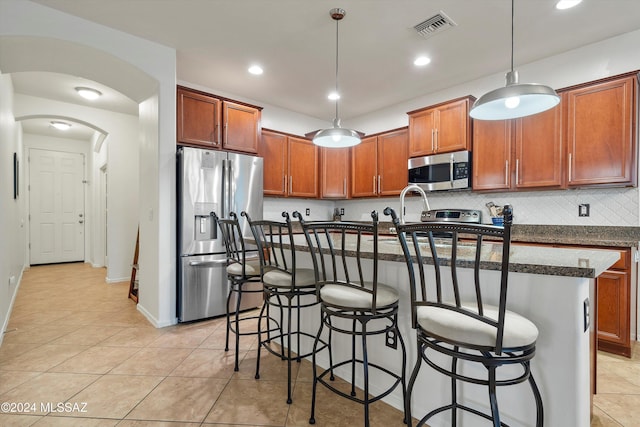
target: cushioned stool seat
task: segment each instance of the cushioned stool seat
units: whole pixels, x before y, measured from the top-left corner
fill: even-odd
[[[495,327],[467,315],[446,308],[431,306],[422,306],[417,308],[417,322],[424,331],[436,337],[445,337],[454,342],[467,344],[471,346],[486,347],[495,347],[497,330]],[[503,339],[503,346],[509,348],[528,346],[536,342],[538,335],[538,329],[531,321],[516,313],[506,310],[505,315]],[[498,321],[498,306],[484,305],[484,316]],[[471,303],[462,303],[461,307],[475,313],[479,312]]]

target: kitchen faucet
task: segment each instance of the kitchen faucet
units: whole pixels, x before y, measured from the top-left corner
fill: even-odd
[[[400,210],[400,218],[401,224],[405,224],[405,197],[407,192],[411,191],[415,191],[421,194],[424,206],[424,210],[426,211],[430,210],[429,204],[427,198],[425,191],[419,186],[416,184],[410,184],[401,191],[400,196],[400,201],[401,205]]]

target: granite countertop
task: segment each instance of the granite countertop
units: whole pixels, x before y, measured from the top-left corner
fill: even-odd
[[[640,227],[622,226],[587,226],[565,225],[540,225],[514,224],[512,228],[512,242],[535,243],[557,245],[570,245],[627,248],[633,247],[638,248],[640,240]],[[379,226],[380,234],[395,235],[388,230],[394,226],[392,222],[380,221]],[[294,232],[298,233],[302,232],[300,225],[297,221],[293,221]]]
[[[587,226],[565,225],[539,225],[513,224],[512,229],[512,242],[534,243],[609,247],[618,247],[623,248],[638,247],[640,240],[640,227],[620,226]],[[380,222],[380,232],[385,234],[389,233],[389,228],[394,226],[392,222]]]
[[[572,277],[595,278],[605,271],[619,259],[619,252],[611,250],[580,248],[560,248],[544,246],[512,245],[509,272]],[[396,237],[388,236],[379,236],[378,259],[386,261],[404,262],[404,256],[400,245]],[[494,243],[488,242],[483,244],[482,270],[499,270],[501,265],[501,243]],[[471,266],[474,250],[473,246],[463,247],[462,252],[458,252],[458,261],[461,267]],[[296,250],[309,252],[305,237],[301,234],[295,234],[294,239]],[[364,241],[364,252],[363,256],[373,258],[372,237]],[[349,256],[355,247],[355,235],[348,235],[345,248]],[[425,263],[433,263],[432,259],[428,258]],[[444,262],[449,262],[445,257]]]

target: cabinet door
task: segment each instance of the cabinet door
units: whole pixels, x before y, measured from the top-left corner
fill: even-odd
[[[263,157],[264,195],[285,196],[288,190],[287,182],[288,176],[288,164],[287,139],[286,135],[268,131],[262,133],[260,148],[260,155]]]
[[[436,109],[427,109],[429,110],[420,111],[409,115],[409,157],[413,157],[432,154],[436,152],[435,140],[436,122]]]
[[[561,106],[556,107],[541,113],[515,120],[515,188],[543,187],[562,187],[562,164],[561,119]]]
[[[376,196],[378,187],[377,168],[378,159],[377,158],[377,136],[362,139],[362,142],[352,148],[351,163],[351,197],[369,197]]]
[[[312,198],[317,198],[319,185],[318,182],[318,147],[308,140],[300,138],[288,137],[288,150],[289,154],[288,163],[289,176],[288,183],[288,194],[292,196]]]
[[[215,148],[220,146],[220,107],[221,103],[218,99],[182,89],[178,89],[177,94],[177,139],[178,143],[200,146],[208,148]]]
[[[507,120],[491,121],[485,121],[475,120],[473,134],[473,161],[472,165],[473,175],[473,181],[472,185],[474,190],[486,190],[509,189],[511,185],[510,160],[511,156],[511,121]]]
[[[378,195],[383,196],[392,196],[399,195],[403,188],[407,186],[408,182],[408,130],[401,130],[380,135],[377,138],[378,174]]]
[[[438,108],[438,122],[435,133],[435,142],[436,152],[441,153],[463,150],[468,150],[470,145],[469,122],[469,99],[464,99],[459,101],[449,103]]]
[[[593,184],[632,183],[635,164],[634,113],[636,77],[629,77],[568,91],[564,94],[567,111],[568,186],[575,186]]]
[[[321,153],[321,198],[329,198],[344,199],[348,198],[349,157],[350,152],[349,148],[328,148],[324,147],[320,149]]]
[[[610,351],[628,356],[630,355],[630,316],[629,273],[625,271],[618,271],[608,270],[597,277],[597,324],[599,347],[603,350]]]
[[[258,143],[260,132],[260,110],[255,108],[227,101],[223,101],[223,119],[224,127],[223,146],[225,149],[238,151],[255,154],[258,153]]]

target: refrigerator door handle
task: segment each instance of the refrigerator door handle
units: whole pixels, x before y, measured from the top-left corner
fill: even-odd
[[[221,264],[226,264],[227,262],[226,258],[221,260],[215,261],[193,261],[189,262],[189,266],[198,267],[215,267]]]
[[[232,181],[233,175],[233,160],[229,159],[227,161],[227,167],[226,174],[227,172],[225,191],[228,214],[235,208],[233,205],[233,179]],[[236,212],[236,214],[240,215],[240,212]]]
[[[228,163],[227,165],[228,160],[224,159],[222,161],[222,177],[221,181],[222,187],[221,191],[222,195],[221,200],[221,215],[224,219],[229,217],[230,207],[228,204],[228,197],[229,199],[228,192],[229,186],[227,180],[227,175]]]

